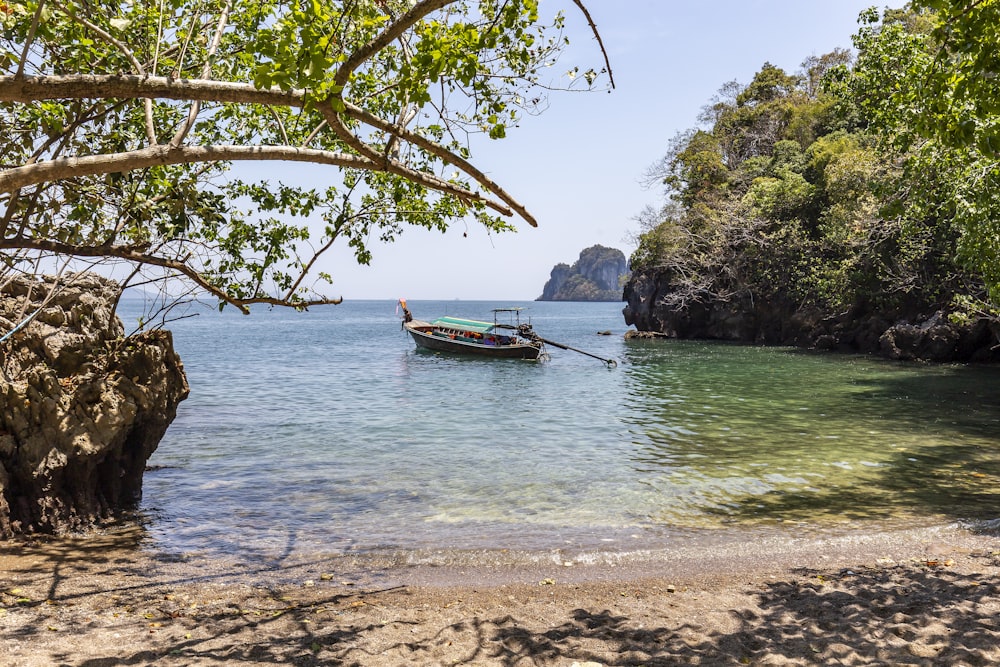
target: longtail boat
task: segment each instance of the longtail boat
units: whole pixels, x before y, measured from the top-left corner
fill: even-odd
[[[494,321],[490,322],[444,316],[429,322],[413,319],[404,300],[400,300],[404,315],[403,327],[411,336],[418,347],[436,351],[501,358],[537,359],[544,353],[544,344],[532,331],[530,323],[521,323],[520,318],[521,308],[493,308]],[[507,316],[510,322],[499,322],[500,318]]]

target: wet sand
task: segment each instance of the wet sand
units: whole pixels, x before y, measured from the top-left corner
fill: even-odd
[[[194,555],[165,557],[135,546],[128,534],[56,541],[12,542],[0,545],[0,664],[13,666],[208,665],[580,665],[981,665],[1000,664],[1000,538],[995,530],[976,534],[955,526],[844,535],[834,538],[759,540],[710,547],[595,556],[552,554],[530,561],[497,554],[415,559],[400,555],[381,558],[336,556],[251,563]]]

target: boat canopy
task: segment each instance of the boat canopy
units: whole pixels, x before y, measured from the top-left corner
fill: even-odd
[[[435,326],[482,333],[486,333],[491,332],[494,328],[494,323],[472,320],[450,317],[440,317],[429,323]]]

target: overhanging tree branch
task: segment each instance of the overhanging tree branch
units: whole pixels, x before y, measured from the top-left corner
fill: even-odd
[[[184,146],[173,148],[169,146],[158,145],[129,152],[58,159],[0,171],[0,192],[11,192],[20,188],[56,180],[137,170],[149,167],[224,161],[250,161],[275,160],[321,164],[360,169],[371,169],[377,166],[370,161],[357,156],[289,146],[245,146],[237,145],[207,146]]]
[[[317,216],[358,221],[348,241],[360,262],[368,261],[367,238],[394,239],[405,224],[444,231],[452,218],[474,217],[492,232],[510,228],[500,217],[517,215],[534,227],[536,219],[453,143],[456,129],[483,130],[496,140],[515,124],[526,91],[545,88],[537,74],[564,48],[562,12],[549,23],[541,20],[537,0],[317,0],[308,4],[258,3],[252,9],[232,0],[79,5],[67,0],[40,0],[10,7],[0,37],[0,126],[0,191],[4,205],[0,233],[5,248],[80,257],[103,256],[167,268],[243,311],[248,303],[305,305],[333,300],[303,302],[303,280],[317,260],[300,256]],[[217,179],[230,164],[243,161],[303,162],[337,168],[322,188],[295,183]],[[177,243],[199,245],[197,255],[173,255]],[[593,31],[593,22],[581,0],[567,0],[582,11]],[[333,242],[323,237],[320,254]],[[160,146],[156,137],[174,137]],[[296,216],[312,222],[292,224]]]
[[[335,84],[342,88],[346,85],[352,73],[376,54],[401,36],[418,22],[435,11],[453,3],[458,0],[422,0],[396,20],[372,41],[356,49],[338,69],[334,78]]]
[[[136,99],[148,97],[181,101],[198,101],[302,108],[306,102],[306,93],[302,90],[283,91],[276,86],[262,91],[248,84],[213,81],[127,75],[68,75],[23,77],[0,76],[0,101],[26,102],[59,99],[84,99],[94,97],[96,90],[104,97],[115,99]],[[408,169],[397,161],[390,161],[355,136],[333,112],[329,104],[322,104],[325,120],[350,147],[368,159],[358,163],[339,165],[394,173],[415,180],[432,189],[449,193],[468,201],[477,200],[506,216],[516,213],[534,227],[538,223],[527,209],[471,163],[445,148],[415,133],[383,120],[355,105],[347,105],[347,115],[418,146],[467,173],[482,187],[499,198],[502,204],[423,172]],[[295,149],[291,147],[259,147],[260,153],[225,159],[240,160],[280,160],[336,164],[328,159],[312,159],[306,156],[328,153],[311,149]],[[178,164],[203,161],[216,158],[186,159],[177,156],[173,162],[158,162],[159,156],[177,150],[165,147],[158,151],[147,149],[110,156],[120,160],[131,154],[130,165],[116,171],[166,164]],[[28,177],[10,173],[25,167],[0,172],[0,193],[14,189],[6,184]],[[63,171],[59,178],[84,175],[79,172]],[[96,167],[88,175],[107,173]]]
[[[266,296],[256,296],[248,298],[235,297],[207,280],[204,275],[186,262],[139,251],[132,247],[108,245],[90,246],[62,243],[45,239],[17,237],[6,239],[0,239],[0,250],[16,249],[48,252],[63,256],[92,257],[103,257],[119,259],[138,264],[157,266],[172,270],[182,274],[195,283],[201,288],[219,299],[235,306],[247,315],[250,306],[258,304],[273,305],[289,305],[288,299]],[[334,305],[342,303],[342,298],[323,298],[296,302],[297,307],[307,307],[321,305]]]
[[[527,209],[487,176],[468,161],[463,159],[452,152],[418,134],[396,124],[389,123],[357,106],[348,104],[344,113],[349,117],[358,120],[378,129],[415,145],[440,158],[447,163],[457,167],[471,176],[482,186],[510,206],[513,210],[533,227],[537,227],[537,220]]]
[[[71,74],[43,76],[0,76],[0,101],[27,103],[45,100],[102,98],[111,99],[136,99],[146,97],[182,101],[193,101],[302,107],[304,103],[304,91],[300,89],[284,91],[277,87],[259,89],[248,83],[191,79],[178,79],[156,76]]]

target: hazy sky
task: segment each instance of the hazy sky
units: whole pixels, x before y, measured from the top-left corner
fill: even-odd
[[[472,161],[526,206],[540,221],[536,229],[517,219],[518,232],[490,236],[481,227],[459,223],[445,234],[409,228],[393,245],[376,245],[371,266],[359,267],[343,248],[322,266],[336,281],[327,294],[352,299],[408,298],[439,299],[533,300],[540,294],[554,264],[574,262],[582,249],[597,244],[621,249],[627,257],[634,249],[626,239],[638,227],[633,218],[647,206],[661,203],[661,192],[642,188],[641,181],[646,169],[664,155],[671,137],[696,125],[699,112],[728,80],[747,84],[766,61],[795,73],[807,56],[824,54],[838,47],[850,48],[859,12],[875,3],[863,0],[619,0],[586,0],[609,54],[617,88],[611,93],[553,93],[546,113],[527,118],[503,140],[475,150]],[[574,51],[557,65],[556,71],[567,71],[583,51],[590,64],[599,64],[600,53],[580,12],[567,0],[541,0],[545,15],[564,8]],[[876,5],[902,7],[901,0]]]

